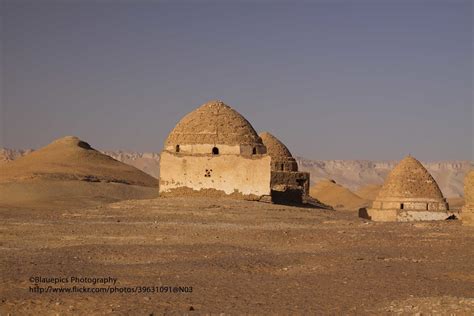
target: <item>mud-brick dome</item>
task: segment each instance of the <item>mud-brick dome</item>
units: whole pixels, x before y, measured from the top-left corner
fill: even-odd
[[[378,195],[377,200],[382,200],[385,198],[426,198],[440,200],[444,199],[441,191],[436,182],[430,174],[418,160],[410,156],[407,156],[391,171],[386,179],[384,184]]]
[[[261,132],[259,135],[267,149],[267,153],[272,159],[272,171],[298,171],[298,166],[290,151],[288,149],[282,142],[273,135],[268,132]]]
[[[465,204],[468,205],[473,205],[474,207],[474,170],[471,170],[467,175],[464,182],[464,190]]]
[[[273,135],[268,132],[261,132],[259,135],[267,149],[267,153],[273,158],[293,158],[292,154],[291,153],[285,145],[278,139]]]
[[[210,144],[215,145],[219,144],[232,146],[237,145],[248,145],[252,146],[259,145],[263,146],[262,141],[250,123],[240,114],[231,107],[220,101],[211,101],[204,104],[181,119],[169,135],[165,142],[165,146]]]

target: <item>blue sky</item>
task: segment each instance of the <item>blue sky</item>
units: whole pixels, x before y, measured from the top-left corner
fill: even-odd
[[[247,118],[257,131],[269,131],[286,143],[294,154],[314,159],[350,159],[397,160],[409,153],[422,160],[473,160],[473,2],[456,0],[410,1],[246,1],[43,1],[3,0],[0,7],[1,27],[1,146],[15,148],[38,147],[64,135],[77,135],[97,148],[159,152],[168,133],[183,115],[209,100],[221,99]]]

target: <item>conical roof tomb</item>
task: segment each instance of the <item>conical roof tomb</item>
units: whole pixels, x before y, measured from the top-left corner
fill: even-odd
[[[474,168],[465,176],[464,187],[464,194],[465,204],[462,209],[461,217],[463,225],[474,226]]]
[[[371,208],[367,209],[364,217],[377,221],[412,221],[435,220],[443,220],[453,215],[453,212],[449,212],[449,207],[438,185],[435,180],[422,164],[418,160],[411,156],[407,156],[397,164],[397,165],[388,175]]]
[[[443,199],[442,193],[434,179],[424,166],[416,159],[411,156],[407,156],[401,161],[397,165],[389,174],[379,192],[378,197],[383,198],[422,198]]]

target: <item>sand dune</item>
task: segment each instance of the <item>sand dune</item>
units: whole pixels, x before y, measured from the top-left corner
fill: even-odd
[[[94,149],[87,143],[75,137],[69,136],[57,140],[46,146],[29,154],[19,158],[5,165],[0,166],[0,182],[33,179],[68,180],[79,180],[101,182],[112,182],[130,184],[153,187],[157,185],[157,180],[141,171],[129,165],[120,162]]]
[[[332,180],[325,179],[318,182],[310,187],[310,195],[315,198],[322,202],[331,206],[336,209],[345,210],[358,210],[359,208],[368,206],[369,201],[360,197],[348,189],[336,183]]]
[[[26,204],[41,205],[42,201],[46,202],[67,200],[76,204],[82,201],[87,204],[98,202],[108,202],[126,199],[152,198],[158,194],[158,183],[156,179],[129,165],[120,162],[94,149],[87,143],[75,137],[69,136],[57,140],[38,150],[0,166],[0,192],[2,204],[13,205]]]
[[[355,193],[356,194],[362,198],[367,200],[374,201],[383,185],[380,184],[369,184],[358,189]]]

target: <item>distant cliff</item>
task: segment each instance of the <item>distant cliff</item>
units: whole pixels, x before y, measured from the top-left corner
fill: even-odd
[[[0,148],[0,164],[9,162],[17,158],[27,154],[33,151],[33,149],[19,150]]]
[[[312,182],[315,183],[322,179],[333,179],[338,183],[352,190],[356,190],[361,187],[372,184],[382,184],[385,178],[392,168],[396,165],[397,161],[334,160],[313,160],[297,157],[300,170],[310,172]],[[424,165],[432,175],[438,183],[445,197],[459,197],[463,195],[463,184],[464,178],[470,167],[470,161],[440,161],[438,162],[423,162]],[[118,151],[101,151],[119,161],[120,161],[131,165],[157,178],[159,177],[159,153],[145,153]],[[32,151],[32,150],[22,150],[0,149],[0,163],[6,163]]]
[[[302,158],[297,158],[300,169],[311,173],[311,179],[313,183],[325,178],[333,179],[338,183],[352,190],[371,184],[383,184],[384,180],[387,175],[396,165],[398,161],[370,161],[348,160],[310,160]],[[464,178],[470,168],[470,161],[442,161],[440,162],[423,162],[423,164],[435,179],[446,197],[458,197],[463,195],[463,184]]]
[[[105,154],[108,155],[117,160],[133,166],[147,173],[156,178],[160,177],[159,176],[159,160],[160,158],[158,153],[139,153],[135,152],[113,151],[101,151]]]

